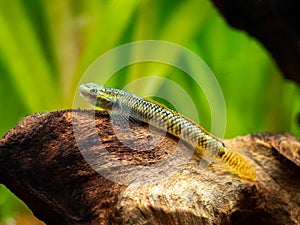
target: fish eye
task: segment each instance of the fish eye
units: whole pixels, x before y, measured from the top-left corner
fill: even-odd
[[[97,90],[98,89],[94,88],[90,90],[90,94],[92,95],[96,95],[97,94]]]

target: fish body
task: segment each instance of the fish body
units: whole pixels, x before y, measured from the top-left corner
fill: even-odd
[[[208,161],[211,161],[215,159],[223,163],[228,170],[242,178],[254,180],[256,177],[255,169],[241,156],[237,153],[225,147],[224,143],[222,141],[215,137],[198,124],[186,117],[174,111],[154,102],[123,90],[116,89],[92,83],[82,84],[79,88],[81,96],[87,101],[94,105],[110,112],[111,113],[133,118],[142,121],[167,132],[183,140],[192,146],[195,150],[196,155]]]

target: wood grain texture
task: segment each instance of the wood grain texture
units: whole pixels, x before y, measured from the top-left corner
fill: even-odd
[[[225,141],[227,146],[236,150],[254,166],[258,174],[257,181],[253,182],[241,179],[223,170],[221,166],[215,163],[208,165],[193,155],[190,147],[172,136],[151,127],[144,123],[130,121],[126,130],[115,128],[105,112],[73,110],[30,115],[26,117],[5,135],[0,141],[0,181],[25,202],[38,218],[49,224],[191,224],[300,224],[300,171],[298,163],[299,155],[299,141],[289,134],[265,134],[249,135]]]

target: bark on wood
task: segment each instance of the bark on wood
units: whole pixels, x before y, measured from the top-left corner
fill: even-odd
[[[258,39],[269,51],[273,56],[285,77],[293,80],[300,84],[300,27],[299,23],[300,19],[299,8],[300,10],[300,4],[298,0],[263,0],[259,1],[255,0],[212,0],[231,26],[247,31],[251,35]]]
[[[249,135],[226,141],[227,146],[240,152],[255,168],[258,174],[257,181],[242,180],[223,170],[222,166],[214,163],[208,166],[192,154],[191,148],[172,136],[147,126],[147,124],[130,121],[127,130],[119,130],[113,127],[111,121],[106,113],[89,111],[73,110],[31,115],[25,118],[5,135],[0,141],[0,182],[5,185],[28,205],[35,215],[49,225],[56,224],[199,224],[300,224],[300,182],[299,155],[300,143],[291,134],[269,134]]]

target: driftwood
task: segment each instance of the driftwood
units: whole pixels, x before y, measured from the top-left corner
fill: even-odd
[[[253,0],[212,0],[231,26],[247,31],[251,35],[258,39],[268,50],[273,56],[285,77],[293,80],[300,84],[300,24],[299,26],[300,16],[299,12],[300,6],[300,2],[297,0],[259,0],[261,1]]]
[[[210,224],[300,224],[300,163],[299,154],[300,144],[296,138],[289,134],[267,134],[249,135],[225,141],[227,146],[240,152],[257,170],[257,181],[242,180],[223,170],[222,166],[215,163],[207,165],[193,155],[190,147],[172,136],[135,121],[130,121],[126,130],[117,130],[105,112],[73,110],[73,111],[61,111],[27,116],[4,136],[0,141],[0,181],[25,202],[37,217],[49,225],[54,224]]]

